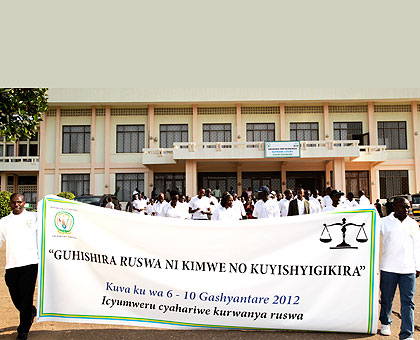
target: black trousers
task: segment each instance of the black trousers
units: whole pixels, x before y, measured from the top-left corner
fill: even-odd
[[[5,273],[5,282],[8,287],[12,301],[15,306],[18,310],[20,315],[20,323],[17,329],[18,332],[23,332],[28,333],[32,323],[32,319],[35,308],[33,305],[33,300],[36,281],[38,268],[38,264],[34,264],[25,266],[7,269]]]

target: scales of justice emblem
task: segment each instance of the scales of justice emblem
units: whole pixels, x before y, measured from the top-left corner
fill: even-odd
[[[328,224],[323,224],[324,228],[323,229],[320,237],[320,241],[324,243],[328,243],[332,241],[332,238],[329,231],[328,227],[341,226],[341,229],[343,240],[341,243],[334,247],[330,247],[330,249],[358,249],[358,247],[352,246],[346,242],[346,234],[348,226],[352,226],[359,227],[359,231],[356,237],[356,241],[362,243],[368,241],[368,239],[364,227],[366,223],[358,224],[353,223],[349,222],[346,222],[346,218],[343,218],[341,222],[331,224],[327,225]]]

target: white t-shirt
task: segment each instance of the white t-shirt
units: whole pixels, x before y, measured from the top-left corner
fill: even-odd
[[[161,211],[160,216],[172,218],[183,218],[183,219],[187,218],[187,217],[183,211],[181,205],[178,201],[175,207],[176,208],[172,207],[171,203],[168,203],[163,206]]]
[[[234,219],[242,219],[242,217],[246,215],[245,208],[244,210],[244,206],[242,203],[239,199],[237,199],[233,201],[233,205],[232,208],[234,212],[236,218]]]
[[[110,202],[108,202],[105,207],[105,208],[114,209],[115,209],[114,203]]]
[[[347,207],[343,206],[345,205],[340,203],[336,206],[338,207],[334,207],[332,204],[326,207],[324,207],[322,211],[325,212],[339,210],[343,210]]]
[[[289,205],[291,200],[287,200],[285,197],[278,202],[278,204],[280,212],[281,217],[288,216],[288,211]]]
[[[380,268],[384,271],[402,274],[416,273],[416,270],[420,272],[420,241],[419,226],[417,222],[410,217],[406,217],[402,222],[395,217],[393,212],[390,215],[381,219],[382,251],[382,255]]]
[[[208,219],[207,214],[206,214],[201,213],[201,211],[207,212],[210,207],[209,199],[208,198],[204,196],[200,198],[197,197],[199,196],[196,196],[192,197],[189,203],[189,207],[193,210],[198,209],[196,208],[200,209],[192,214],[192,219],[199,219],[204,220]]]
[[[371,204],[369,199],[364,195],[363,194],[360,198],[359,203],[360,207],[369,207]]]
[[[215,211],[219,203],[217,198],[213,196],[209,196],[211,197],[207,197],[209,200],[210,208],[210,210],[213,214],[213,211]],[[212,203],[214,204],[211,204]]]
[[[227,208],[223,207],[219,204],[215,210],[211,218],[213,220],[238,220],[237,212],[233,208]]]
[[[178,201],[177,206],[179,205],[179,210],[180,208],[182,215],[183,213],[183,218],[188,219],[190,219],[191,215],[190,213],[189,215],[189,203],[185,201],[183,203],[179,202]]]
[[[277,202],[269,199],[265,202],[262,200],[257,201],[255,205],[254,206],[253,217],[260,218],[273,218],[280,217],[280,210],[279,210]]]
[[[0,247],[5,240],[7,242],[6,251],[6,269],[25,266],[27,265],[40,263],[39,262],[37,240],[37,232],[38,228],[37,221],[37,214],[25,210],[18,215],[11,214],[0,219]]]
[[[325,195],[327,196],[323,197],[322,202],[321,200],[322,204],[322,208],[324,208],[332,205],[332,200],[330,196],[329,195]]]
[[[346,199],[344,203],[345,207],[348,208],[355,208],[359,206],[359,205],[354,199],[351,201],[348,200],[350,199]]]
[[[162,216],[162,209],[169,203],[164,200],[162,203],[159,201],[154,203],[154,212],[156,216]]]
[[[143,209],[143,210],[139,212],[139,211],[133,209],[133,212],[136,213],[144,215],[144,209],[145,209],[147,204],[146,200],[142,199],[141,200],[137,199],[132,202],[133,206],[133,208],[139,209]]]
[[[149,203],[149,204],[146,205],[146,209],[145,211],[147,215],[152,215],[152,214],[154,211],[154,203],[153,205]]]
[[[310,208],[310,213],[312,214],[316,213],[320,213],[322,211],[321,204],[318,199],[312,197],[311,196],[309,200]]]

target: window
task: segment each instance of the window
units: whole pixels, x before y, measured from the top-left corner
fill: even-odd
[[[354,138],[353,135],[362,135],[362,122],[334,122],[334,140],[358,140],[359,138],[360,137]]]
[[[80,196],[84,195],[89,194],[90,190],[90,174],[62,174],[61,179],[61,191],[66,192],[71,192],[76,196]]]
[[[231,125],[230,123],[228,124],[203,124],[203,142],[231,142],[232,139],[231,134]]]
[[[144,125],[117,125],[117,153],[140,153],[144,147],[145,133],[145,129]]]
[[[392,150],[396,150],[407,149],[406,123],[405,121],[384,121],[382,122],[378,121],[378,145],[386,145],[387,149]]]
[[[165,194],[167,190],[177,189],[181,194],[185,194],[185,173],[154,173],[154,185],[156,193],[157,194],[161,192]]]
[[[80,125],[82,126],[74,125],[67,126],[63,126],[62,131],[62,153],[90,153],[90,126],[86,125]]]
[[[357,196],[358,198],[358,191],[363,190],[367,196],[370,196],[370,194],[369,171],[345,171],[346,192],[352,192],[356,198]]]
[[[160,124],[160,148],[173,148],[173,143],[178,142],[188,142],[188,124]]]
[[[318,122],[305,122],[303,123],[290,123],[290,140],[299,141],[319,141]]]
[[[133,191],[137,188],[142,192],[144,191],[144,173],[134,173],[130,174],[116,174],[116,180],[117,196],[118,200],[123,202],[127,202],[131,200]]]
[[[14,155],[14,145],[12,145],[8,144],[7,146],[6,144],[6,157],[13,157]]]
[[[380,186],[380,195],[381,199],[385,199],[396,195],[409,193],[408,170],[379,170]]]
[[[275,139],[275,124],[273,123],[247,123],[246,126],[246,133],[247,135],[246,140],[249,142],[270,141],[274,141]]]

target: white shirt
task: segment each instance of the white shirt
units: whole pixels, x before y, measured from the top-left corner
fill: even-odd
[[[402,274],[416,273],[416,270],[420,272],[420,241],[419,226],[417,222],[410,217],[406,217],[402,222],[394,217],[394,213],[391,213],[390,215],[381,219],[382,251],[382,255],[380,269],[384,271]]]
[[[181,203],[177,202],[177,203],[175,207],[176,208],[172,207],[171,203],[168,203],[162,207],[161,213],[160,216],[174,218],[183,218],[183,219],[187,218],[183,212],[181,207]]]
[[[309,200],[310,208],[310,212],[311,214],[316,213],[320,213],[322,211],[321,204],[318,199],[311,196]]]
[[[321,202],[322,204],[322,208],[324,208],[332,205],[332,200],[330,196],[328,195],[324,196]]]
[[[242,219],[242,217],[246,215],[246,213],[244,207],[242,203],[239,199],[237,199],[233,201],[233,205],[232,208],[236,217],[236,219]]]
[[[219,203],[217,198],[213,196],[207,197],[209,200],[210,207],[210,211],[213,213],[217,207]],[[214,204],[211,204],[212,203]]]
[[[163,208],[168,204],[165,200],[161,203],[160,201],[155,202],[154,205],[154,212],[156,216],[162,216],[162,214]]]
[[[282,217],[287,216],[288,216],[288,212],[289,204],[291,200],[287,200],[285,197],[278,202],[278,205],[280,210],[280,214]]]
[[[303,197],[302,200],[297,199],[298,209],[299,215],[303,215],[305,212],[305,203],[304,205],[305,200]]]
[[[184,217],[181,218],[190,219],[191,215],[190,213],[189,215],[189,203],[185,201],[183,203],[179,202],[178,201],[177,206],[179,205],[179,208]]]
[[[146,200],[140,199],[142,200],[137,199],[132,202],[133,206],[133,208],[140,209],[145,209],[147,204]],[[139,211],[133,209],[133,212],[136,213],[144,215],[144,212],[146,211],[143,210],[139,212]]]
[[[112,202],[108,202],[105,207],[105,208],[114,209],[115,209],[115,207],[113,203]]]
[[[255,205],[254,206],[253,217],[260,218],[273,218],[280,217],[280,210],[279,210],[277,202],[269,199],[265,202],[262,200],[257,201]]]
[[[345,208],[346,207],[342,204],[340,203],[336,206],[338,207],[334,207],[331,203],[331,205],[325,207],[322,211],[325,212],[339,210],[344,210]]]
[[[25,266],[27,265],[39,263],[37,240],[37,214],[35,213],[24,210],[18,215],[11,214],[0,219],[0,247],[5,240],[7,242],[6,251],[6,269]]]
[[[347,198],[344,203],[345,207],[348,208],[356,208],[360,205],[353,199],[352,201],[349,201]]]
[[[370,200],[364,195],[363,194],[360,198],[359,203],[361,208],[362,207],[369,207],[371,203],[370,204]]]
[[[152,215],[152,214],[154,211],[154,203],[153,205],[149,203],[149,204],[146,205],[146,209],[145,211],[147,215]]]
[[[233,207],[231,208],[227,208],[223,207],[219,204],[215,210],[211,218],[213,220],[238,220],[237,212],[235,211]]]
[[[190,206],[192,210],[198,209],[196,208],[200,209],[192,214],[192,219],[200,219],[204,220],[208,219],[207,214],[204,214],[200,212],[202,211],[207,212],[210,207],[210,203],[208,198],[204,196],[201,199],[197,197],[199,196],[196,196],[192,197],[189,203],[189,208]]]

